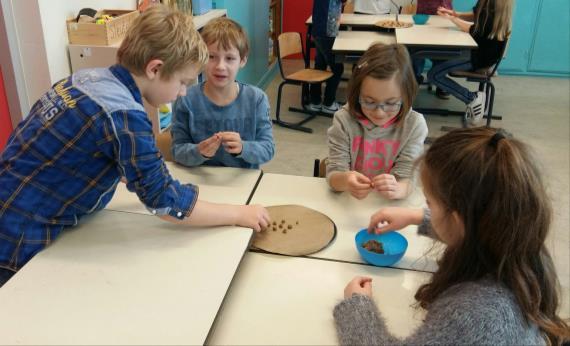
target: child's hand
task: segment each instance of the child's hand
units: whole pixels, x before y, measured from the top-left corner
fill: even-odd
[[[372,278],[366,277],[359,277],[357,276],[350,281],[347,285],[344,291],[344,298],[346,299],[350,298],[355,294],[359,294],[367,296],[372,298],[372,285],[371,287]]]
[[[222,142],[222,137],[218,134],[214,134],[214,135],[204,140],[198,144],[198,149],[201,155],[207,158],[210,158],[214,156]]]
[[[229,153],[238,155],[242,153],[243,147],[242,141],[239,133],[235,132],[220,132],[219,135],[221,136],[224,149]]]
[[[374,177],[372,181],[372,185],[377,192],[384,197],[388,199],[396,199],[402,197],[401,185],[400,184],[393,175],[389,174],[381,174]]]
[[[447,18],[456,16],[456,12],[453,10],[448,9],[440,6],[437,10],[437,14],[439,15]]]
[[[368,195],[372,188],[371,180],[360,172],[350,171],[347,177],[347,184],[348,190],[351,194],[353,196],[358,199],[364,199]]]
[[[237,224],[239,226],[251,228],[257,232],[259,232],[267,228],[271,220],[268,212],[263,206],[259,205],[243,205],[245,206],[240,206],[241,210]]]
[[[393,230],[397,230],[402,229],[412,224],[420,224],[423,218],[423,210],[419,209],[413,209],[397,207],[390,207],[381,209],[371,216],[370,222],[368,228],[368,232],[379,234]]]

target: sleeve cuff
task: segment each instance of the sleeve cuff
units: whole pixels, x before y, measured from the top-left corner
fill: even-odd
[[[197,201],[199,190],[198,186],[187,184],[183,185],[176,181],[174,181],[169,189],[175,190],[175,196],[173,206],[158,208],[147,208],[153,215],[160,216],[168,215],[180,220],[182,220],[189,215],[190,215]]]

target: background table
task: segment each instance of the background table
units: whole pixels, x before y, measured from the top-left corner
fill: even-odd
[[[374,43],[379,42],[385,44],[396,44],[396,36],[392,33],[371,32],[365,31],[339,31],[333,45],[333,50],[338,59],[339,62],[346,60],[346,55],[354,54],[360,56]]]
[[[305,206],[321,212],[333,220],[337,228],[337,235],[335,241],[320,252],[310,255],[308,257],[359,263],[364,263],[357,251],[354,238],[359,230],[368,226],[371,215],[383,207],[394,206],[421,208],[425,203],[422,191],[418,188],[407,199],[396,201],[390,201],[383,198],[376,193],[371,193],[365,200],[358,200],[346,192],[338,193],[331,190],[324,178],[317,178],[265,173],[262,178],[250,202],[267,206],[289,204],[296,204]],[[436,261],[438,250],[444,246],[428,237],[417,235],[417,226],[410,226],[400,231],[408,240],[408,249],[402,260],[393,266],[400,268],[434,272],[437,268]],[[425,254],[435,246],[434,252]]]
[[[411,47],[447,48],[454,48],[459,49],[463,48],[470,49],[476,48],[477,44],[471,35],[454,27],[422,25],[419,25],[408,28],[395,29],[397,43]]]
[[[101,211],[82,221],[79,226],[65,233],[49,247],[37,255],[0,289],[0,344],[56,344],[138,344],[203,344],[251,238],[253,230],[234,227],[199,229],[170,224],[151,216],[105,211]]]
[[[235,168],[229,167],[214,167],[202,166],[190,168],[171,162],[165,162],[172,176],[183,183],[190,183],[199,187],[199,193],[198,198],[205,201],[217,203],[240,204],[246,204],[262,173],[261,170]],[[117,189],[113,198],[105,208],[110,210],[137,213],[148,215],[152,215],[137,197],[136,193],[128,191],[124,183],[119,183]]]
[[[396,335],[401,337],[410,334],[421,322],[424,312],[410,307],[415,301],[413,297],[419,286],[428,281],[431,275],[427,273],[318,260],[305,258],[297,258],[255,253],[248,253],[245,257],[223,306],[213,327],[207,343],[214,345],[329,345],[338,344],[333,317],[333,308],[342,299],[345,286],[355,275],[364,275],[373,277],[374,296],[390,330]]]
[[[395,20],[395,14],[374,15],[341,13],[340,24],[342,28],[350,28],[366,29],[379,28],[374,25],[379,21],[384,20]],[[431,15],[428,20],[423,26],[457,27],[450,20],[444,17],[435,15]],[[399,21],[409,23],[413,23],[413,19],[412,15],[399,15]],[[312,15],[304,22],[308,26],[312,26]],[[416,26],[422,26],[422,25],[413,24]]]

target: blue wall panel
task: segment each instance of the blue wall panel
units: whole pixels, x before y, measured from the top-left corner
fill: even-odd
[[[250,51],[247,65],[239,72],[237,77],[239,81],[255,85],[267,80],[266,74],[271,73],[268,64],[268,51],[269,45],[268,41],[269,19],[269,0],[215,0],[215,8],[227,8],[228,17],[236,21],[242,25],[247,32],[250,44]]]
[[[506,56],[500,66],[499,72],[505,74],[543,75],[568,77],[570,73],[570,39],[569,35],[570,23],[570,0],[514,0],[513,26],[512,33],[508,46]],[[470,11],[477,0],[453,0],[454,8],[458,11]]]
[[[556,73],[570,75],[570,2],[567,0],[543,0],[540,5],[539,13],[528,68],[528,71],[543,73]]]
[[[534,35],[534,30],[536,23],[539,2],[535,0],[516,0],[513,18],[513,30],[508,45],[505,59],[501,63],[500,68],[500,72],[507,73],[521,73],[526,71],[530,55],[532,39]]]

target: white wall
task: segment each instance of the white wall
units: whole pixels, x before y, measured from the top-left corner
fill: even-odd
[[[82,8],[89,7],[97,10],[104,9],[135,9],[137,0],[36,0],[39,4],[39,11],[41,15],[41,21],[43,32],[43,38],[45,42],[47,63],[49,67],[49,77],[52,84],[61,79],[66,77],[71,73],[67,48],[68,44],[66,23],[66,19],[75,17]]]
[[[81,8],[88,7],[99,9],[136,9],[136,0],[1,0],[3,20],[9,45],[9,52],[2,50],[2,68],[10,66],[13,71],[22,117],[26,116],[29,110],[39,97],[56,82],[70,74],[69,60],[67,50],[68,42],[67,38],[66,19],[74,17]]]
[[[23,116],[27,114],[31,106],[45,91],[51,85],[49,77],[48,66],[43,38],[39,9],[36,1],[32,0],[4,0],[9,3],[6,8],[10,7],[12,11],[11,17],[7,18],[10,14],[4,13],[7,25],[6,29],[9,37],[13,37],[14,41],[10,43],[10,51],[12,60],[14,67],[19,66],[20,68],[15,70],[16,76],[16,80],[21,81],[26,91],[18,92],[22,107],[21,111]]]

